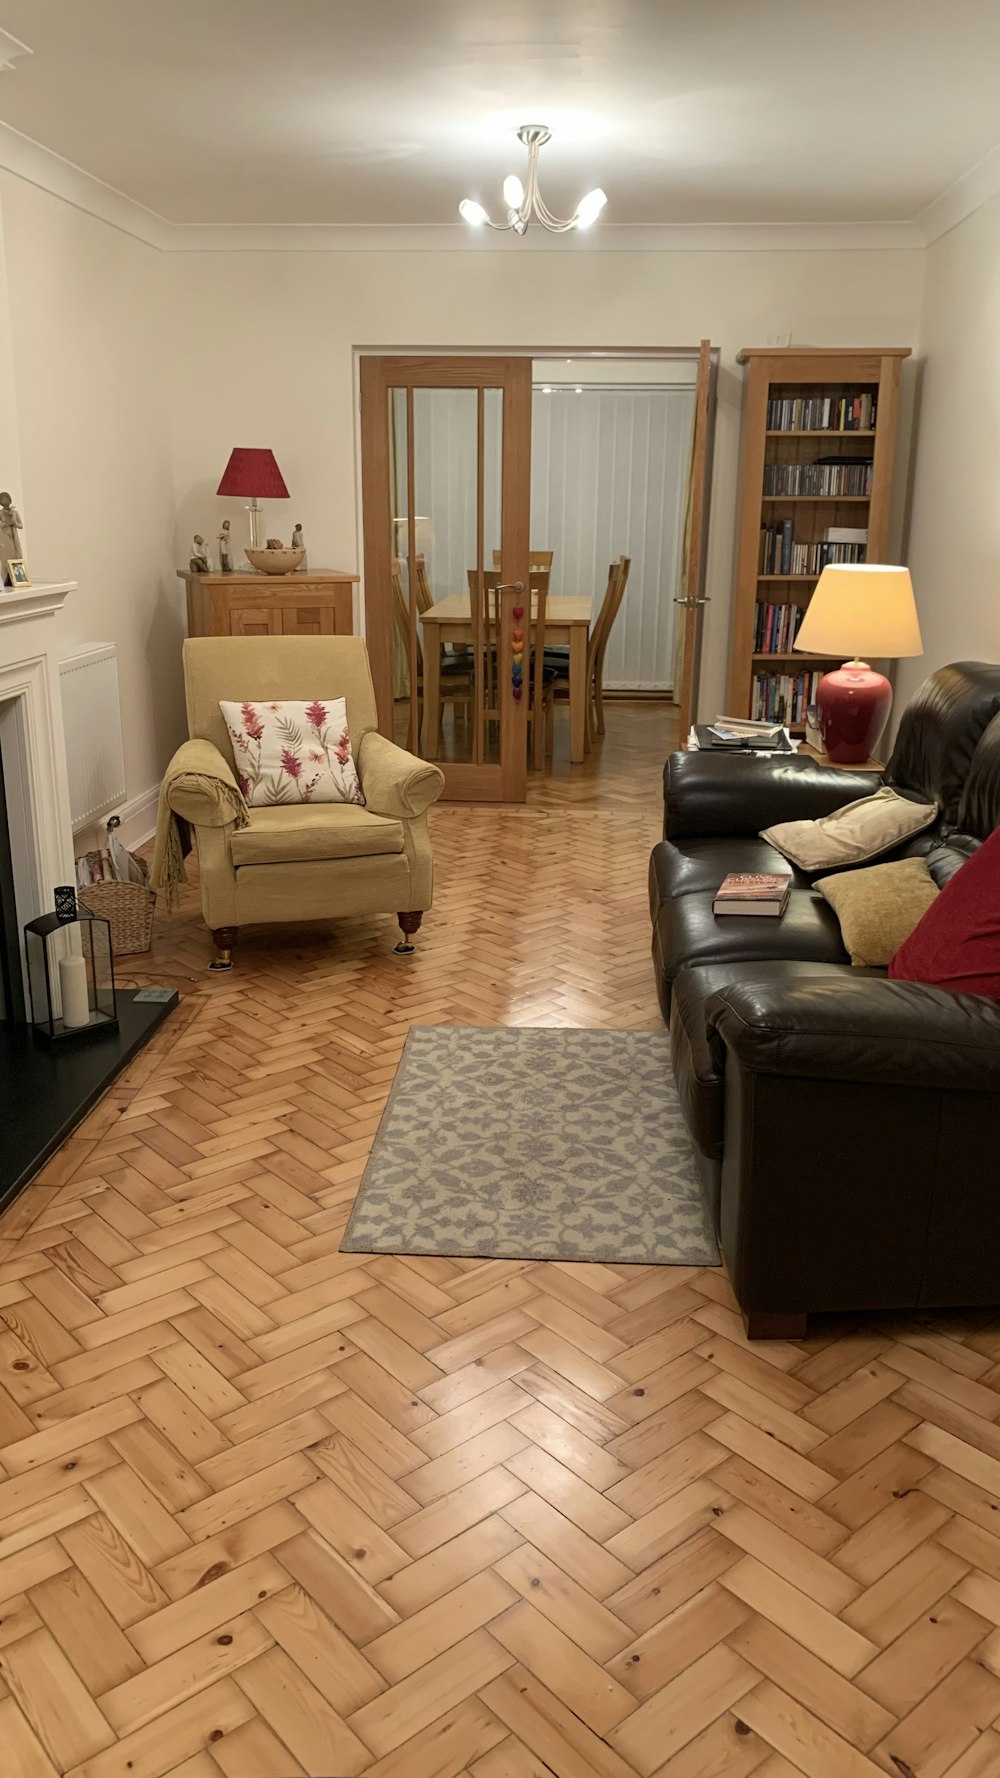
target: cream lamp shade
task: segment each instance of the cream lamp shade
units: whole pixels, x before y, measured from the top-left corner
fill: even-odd
[[[910,573],[906,567],[880,564],[829,564],[822,571],[794,642],[794,649],[829,656],[849,656],[871,660],[919,656],[923,648]]]

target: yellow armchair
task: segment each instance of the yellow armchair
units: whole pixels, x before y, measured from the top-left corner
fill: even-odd
[[[377,731],[376,704],[364,642],[354,637],[198,637],[184,642],[183,657],[189,735],[169,766],[164,785],[165,806],[191,826],[197,851],[203,914],[218,948],[214,967],[228,968],[241,924],[293,922],[395,912],[403,935],[395,950],[409,953],[423,913],[432,906],[433,866],[426,810],[443,792],[442,771],[394,745]],[[219,701],[274,701],[345,697],[348,725],[366,806],[330,803],[245,807],[233,768],[232,749]]]

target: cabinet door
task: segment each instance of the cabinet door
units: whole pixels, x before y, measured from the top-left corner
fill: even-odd
[[[286,605],[282,607],[283,634],[301,636],[333,635],[338,633],[333,602],[326,599],[322,601],[314,599],[309,602],[305,601],[291,605]]]
[[[241,605],[231,607],[230,618],[230,634],[240,636],[280,635],[282,631],[281,612],[280,607],[271,608],[254,605]]]

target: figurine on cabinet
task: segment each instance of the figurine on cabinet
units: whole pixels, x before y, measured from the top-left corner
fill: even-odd
[[[190,572],[195,573],[209,573],[211,569],[211,564],[204,537],[196,533],[193,539],[193,551],[190,561]]]
[[[233,572],[232,549],[232,541],[230,531],[231,522],[228,518],[223,520],[217,540],[219,548],[219,560],[220,572],[229,573]]]

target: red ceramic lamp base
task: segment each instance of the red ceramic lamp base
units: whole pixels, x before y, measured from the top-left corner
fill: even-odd
[[[892,700],[892,688],[887,678],[860,661],[853,661],[822,677],[816,695],[820,731],[827,756],[838,764],[859,764],[871,757],[887,720]]]

